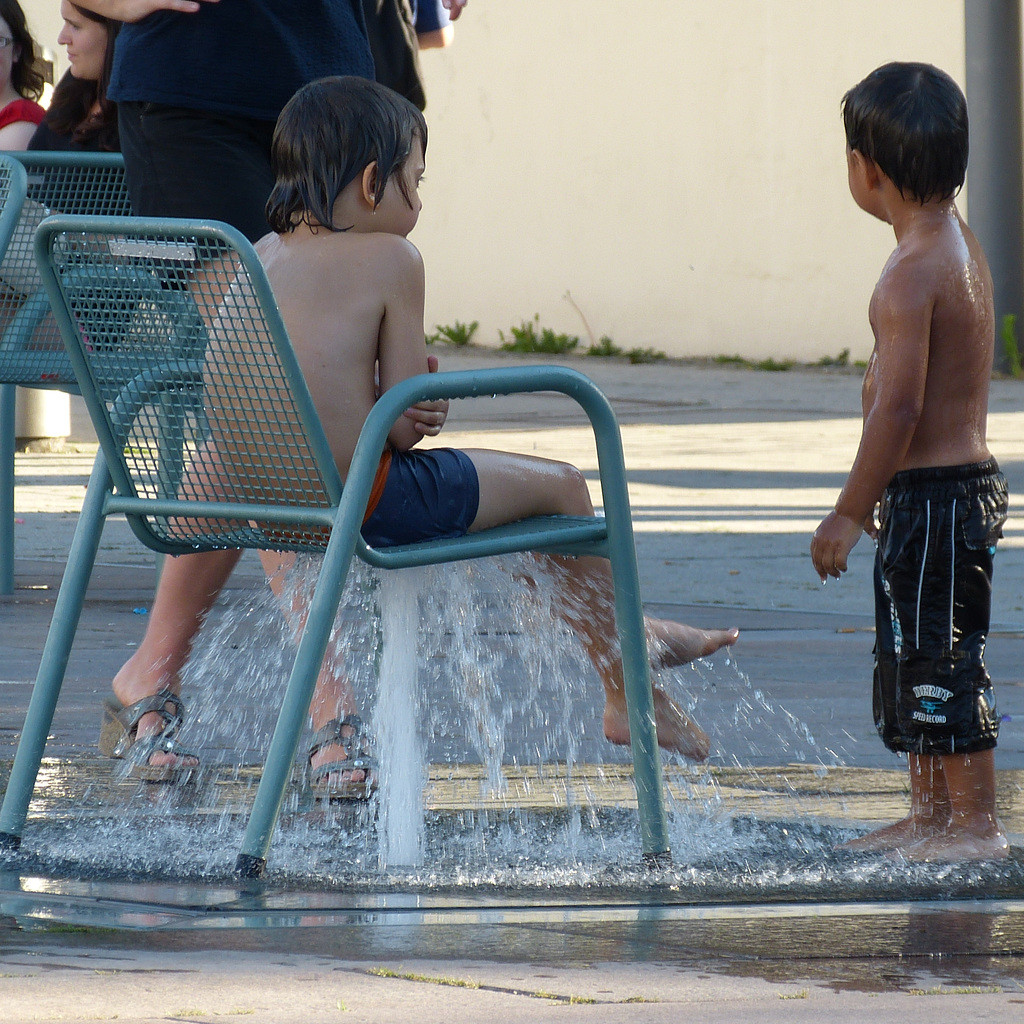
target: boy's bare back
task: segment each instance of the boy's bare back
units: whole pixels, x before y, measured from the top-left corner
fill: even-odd
[[[951,200],[932,210],[919,208],[898,237],[898,245],[883,270],[870,302],[869,317],[876,343],[864,378],[863,403],[865,419],[885,405],[898,420],[916,415],[904,454],[895,469],[958,465],[982,461],[990,456],[985,439],[988,396],[995,333],[992,280],[978,240],[962,220]]]
[[[313,230],[303,224],[287,235],[267,234],[256,246],[288,328],[291,341],[342,475],[346,475],[360,430],[379,393],[376,375],[378,361],[381,390],[395,381],[426,371],[426,352],[422,326],[423,296],[423,267],[418,251],[406,239],[394,234]],[[423,437],[407,419],[398,421],[389,439],[395,447],[405,450]]]
[[[904,194],[872,163],[856,152],[848,151],[851,191],[861,208],[892,225],[898,245],[888,260],[870,302],[869,317],[875,340],[862,388],[863,428],[857,455],[833,512],[821,523],[812,540],[812,558],[820,577],[838,576],[847,569],[847,557],[863,529],[875,534],[873,511],[894,473],[911,468],[965,465],[984,461],[989,455],[985,437],[988,395],[994,343],[994,318],[991,276],[979,243],[959,215],[952,198],[922,203]]]

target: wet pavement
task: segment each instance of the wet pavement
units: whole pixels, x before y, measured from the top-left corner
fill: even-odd
[[[952,1019],[1020,1020],[1024,990],[1024,522],[1012,515],[997,561],[990,663],[1004,720],[997,754],[1000,812],[1015,844],[1010,861],[988,866],[908,865],[834,853],[833,842],[905,813],[905,767],[879,744],[870,722],[871,545],[856,548],[847,579],[821,587],[806,555],[810,533],[834,499],[858,442],[858,376],[814,370],[772,374],[711,366],[630,364],[590,359],[574,362],[607,390],[622,423],[647,611],[704,626],[738,625],[744,632],[735,654],[668,680],[714,739],[708,769],[666,764],[674,818],[674,866],[661,874],[641,871],[632,855],[633,797],[623,754],[601,740],[593,682],[570,694],[572,771],[558,745],[538,769],[532,720],[506,737],[509,764],[497,791],[464,738],[429,747],[426,851],[464,857],[465,871],[376,871],[369,863],[373,821],[312,804],[298,771],[267,880],[243,887],[229,872],[276,693],[273,671],[262,693],[241,696],[217,675],[219,650],[274,644],[258,563],[248,554],[208,625],[200,672],[185,681],[201,717],[186,735],[208,766],[196,785],[175,791],[121,780],[95,753],[99,701],[144,627],[154,579],[153,559],[119,522],[108,525],[20,854],[0,864],[0,1019],[204,1019],[215,1014],[273,1021],[356,1020],[544,1020],[571,1015],[591,1020],[783,1020]],[[88,427],[76,408],[74,451],[18,455],[16,595],[0,599],[0,779],[7,773],[92,457]],[[562,399],[540,396],[455,404],[444,442],[528,451],[574,461],[597,483],[587,428]],[[1016,494],[1024,492],[1024,385],[995,381],[989,441]],[[501,355],[442,351],[442,369],[494,363]],[[510,701],[525,700],[523,673],[511,664],[501,679]],[[431,681],[430,703],[446,701],[451,669]],[[330,841],[341,829],[357,837],[348,846]]]

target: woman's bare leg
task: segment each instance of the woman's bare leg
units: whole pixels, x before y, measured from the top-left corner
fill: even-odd
[[[177,694],[181,692],[180,674],[191,653],[193,643],[206,616],[241,556],[241,550],[220,550],[165,558],[142,642],[136,651],[115,676],[112,685],[115,696],[126,706],[165,689]],[[225,480],[217,451],[211,444],[198,450],[182,487],[191,493],[203,494],[212,500],[222,497]],[[196,757],[156,751],[147,759],[150,766],[193,767],[199,763]],[[137,738],[158,733],[165,723],[159,714],[153,713],[141,717],[137,729]],[[203,522],[197,519],[193,525],[198,534],[202,532]]]
[[[605,735],[612,743],[628,743],[630,736],[613,603],[611,570],[607,559],[589,556],[577,558],[547,558],[559,583],[558,612],[580,638],[604,685],[606,704],[603,718]],[[480,504],[471,532],[535,515],[554,514],[588,516],[594,512],[584,476],[569,464],[503,452],[474,449],[465,451],[476,468],[480,485]],[[648,631],[658,649],[654,667],[681,664],[736,642],[738,630],[700,631],[684,624],[646,618]],[[659,745],[699,761],[707,757],[710,745],[706,734],[656,686],[653,691]]]
[[[113,678],[113,692],[125,707],[166,688],[177,695],[181,690],[180,673],[190,655],[194,639],[203,621],[239,559],[241,552],[235,549],[191,554],[165,558],[144,636],[138,648]],[[149,764],[155,766],[194,767],[198,762],[196,758],[155,751],[149,758]],[[136,732],[140,738],[160,731],[164,721],[157,713],[142,716]]]

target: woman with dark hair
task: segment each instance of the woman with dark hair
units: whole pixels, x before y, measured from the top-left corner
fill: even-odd
[[[61,0],[63,27],[56,41],[66,47],[70,67],[56,87],[44,120],[37,128],[28,146],[29,150],[78,150],[116,152],[120,150],[116,104],[106,96],[113,61],[114,45],[120,23],[87,10],[68,0]]]
[[[24,13],[17,0],[0,0],[0,150],[24,150],[46,111],[36,102],[43,93],[44,79],[39,63],[36,45],[28,30]]]

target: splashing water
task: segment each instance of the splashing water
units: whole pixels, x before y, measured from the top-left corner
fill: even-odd
[[[379,798],[380,864],[382,869],[395,865],[415,867],[422,863],[422,850],[424,766],[419,726],[419,697],[417,679],[418,594],[425,574],[419,568],[386,573],[381,585],[381,615],[382,649],[377,703],[374,724],[379,760]]]
[[[611,746],[601,736],[600,683],[585,653],[560,614],[555,589],[532,558],[521,556],[384,574],[354,563],[331,640],[332,657],[351,684],[364,721],[370,722],[380,771],[378,800],[356,807],[315,802],[301,786],[291,788],[271,852],[271,872],[279,877],[347,886],[530,886],[651,884],[638,865],[639,835],[626,747]],[[87,865],[90,871],[178,877],[228,877],[294,656],[291,628],[270,593],[252,592],[243,601],[218,608],[201,636],[183,682],[191,713],[181,743],[199,751],[205,765],[221,765],[194,788],[98,784],[58,814],[33,815],[31,844],[45,863]],[[750,682],[729,650],[712,658],[658,673],[656,683],[713,736],[711,768],[665,757],[669,789],[670,835],[676,865],[660,881],[702,892],[820,884],[840,871],[830,850],[844,830],[805,811],[806,794],[787,765],[805,765],[803,781],[842,763],[842,751],[824,748],[800,719]],[[294,574],[292,596],[306,594],[317,578],[312,561]],[[765,809],[783,804],[783,825]],[[754,804],[740,800],[762,783]],[[58,793],[57,768],[49,792]]]

